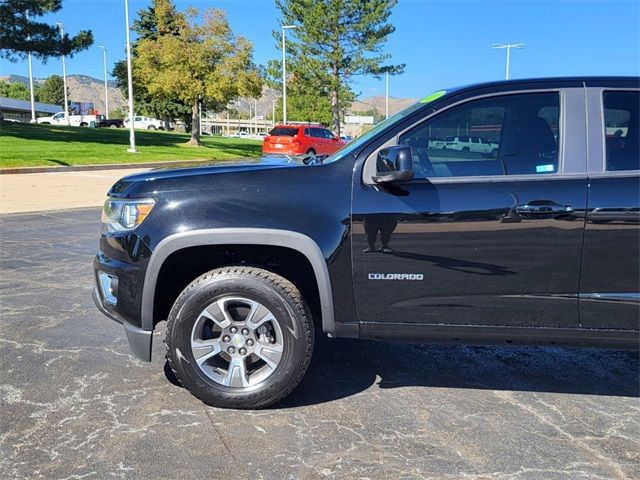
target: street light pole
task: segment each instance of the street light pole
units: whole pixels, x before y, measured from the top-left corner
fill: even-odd
[[[386,120],[389,116],[389,75],[390,74],[386,73],[385,80],[386,85],[385,92],[386,92],[385,97],[385,118]]]
[[[32,68],[32,56],[30,51],[28,54],[29,78],[30,92],[31,114],[31,118],[30,123],[36,123],[35,105],[34,90]],[[26,14],[26,18],[28,18],[29,13],[27,9]],[[31,36],[27,36],[27,40],[31,40]]]
[[[272,123],[275,128],[276,121],[275,116],[276,103],[278,101],[275,99],[273,100],[272,101]]]
[[[287,26],[282,26],[282,71],[283,93],[283,124],[287,124],[287,99],[286,76],[286,30],[298,28],[294,25],[289,25]]]
[[[64,100],[64,105],[65,121],[67,125],[70,125],[70,122],[68,110],[68,98],[67,87],[66,66],[66,62],[65,55],[63,50],[62,58],[63,76]],[[57,22],[55,23],[59,26],[61,37],[62,43],[64,40],[64,28],[62,23]]]
[[[523,43],[516,44],[493,44],[492,47],[494,49],[506,49],[506,60],[505,79],[508,80],[510,76],[510,51],[512,48],[516,49],[520,49],[524,48],[525,44]]]
[[[109,120],[109,111],[108,92],[107,69],[107,48],[104,46],[99,46],[103,51],[104,74],[104,80],[105,102],[105,118]]]
[[[132,81],[131,47],[130,46],[130,32],[129,15],[128,0],[124,0],[125,6],[126,37],[127,70],[128,86],[129,125],[130,127],[130,148],[126,150],[131,153],[136,153],[137,151],[135,141],[134,118],[133,88]]]

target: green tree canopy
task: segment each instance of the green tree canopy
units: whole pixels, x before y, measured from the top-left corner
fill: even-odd
[[[234,35],[223,11],[216,9],[205,10],[202,17],[197,9],[191,8],[175,17],[166,17],[156,8],[158,34],[156,38],[151,37],[138,41],[136,48],[136,57],[133,64],[135,75],[145,86],[149,94],[163,98],[171,98],[192,106],[192,137],[189,143],[200,145],[199,109],[203,102],[219,110],[230,101],[240,96],[258,97],[261,93],[262,81],[257,68],[252,61],[253,48],[250,42],[242,37]],[[165,18],[170,18],[177,23],[167,24]],[[173,35],[172,30],[176,24],[178,33]]]
[[[0,5],[0,57],[13,61],[25,58],[30,51],[34,56],[44,60],[52,56],[56,57],[63,55],[71,56],[80,51],[87,49],[93,42],[93,36],[90,30],[84,30],[73,36],[66,33],[61,40],[58,26],[35,21],[32,18],[56,12],[62,8],[62,0],[1,0]]]
[[[282,25],[293,25],[297,27],[287,43],[287,52],[297,73],[307,80],[311,86],[323,83],[329,91],[333,129],[339,134],[340,129],[341,93],[350,91],[347,88],[355,75],[370,75],[397,74],[403,71],[405,65],[395,65],[385,64],[391,56],[382,52],[382,46],[395,28],[388,20],[397,0],[276,0],[276,5],[282,14]],[[274,38],[280,40],[280,30],[274,32]]]
[[[138,18],[134,21],[132,29],[137,35],[137,41],[132,44],[132,55],[134,63],[137,56],[137,43],[147,39],[156,40],[161,35],[175,35],[179,34],[178,25],[178,13],[172,0],[152,0],[151,5],[138,11]],[[145,85],[136,75],[134,70],[133,81],[133,92],[136,112],[166,120],[176,118],[183,120],[189,130],[191,123],[191,106],[173,97],[165,97],[150,94]],[[122,60],[115,63],[112,73],[118,88],[123,92],[124,96],[128,99],[127,68],[126,60]]]
[[[16,82],[10,83],[4,80],[0,80],[0,97],[6,97],[15,99],[26,100],[30,100],[30,91],[28,87],[21,82]],[[36,87],[34,87],[34,98],[37,102],[39,99],[39,89]]]
[[[39,90],[40,101],[51,104],[58,105],[64,105],[64,83],[62,77],[58,75],[52,75],[47,78],[41,86]]]

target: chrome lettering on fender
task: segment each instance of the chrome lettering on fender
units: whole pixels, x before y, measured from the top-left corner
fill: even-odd
[[[386,274],[378,273],[368,273],[368,280],[393,280],[416,281],[420,281],[424,279],[424,274],[412,274],[402,273],[404,274],[396,273],[384,273]]]

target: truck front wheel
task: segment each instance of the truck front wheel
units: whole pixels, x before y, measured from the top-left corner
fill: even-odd
[[[285,397],[296,387],[308,367],[313,350],[314,336],[313,322],[307,306],[297,288],[283,277],[259,268],[236,266],[212,270],[193,281],[179,296],[169,314],[166,338],[168,362],[179,381],[193,394],[207,404],[218,407],[251,409],[269,406]]]

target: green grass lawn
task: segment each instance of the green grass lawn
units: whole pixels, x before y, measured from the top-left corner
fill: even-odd
[[[157,131],[136,131],[136,144],[139,152],[134,154],[128,153],[129,139],[129,131],[125,129],[89,128],[37,125],[7,122],[0,122],[0,167],[60,166],[148,162],[186,160],[219,160],[254,157],[259,156],[261,151],[261,141],[207,136],[202,137],[203,147],[196,147],[185,145],[191,136],[187,134]]]

